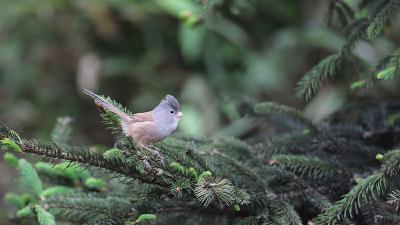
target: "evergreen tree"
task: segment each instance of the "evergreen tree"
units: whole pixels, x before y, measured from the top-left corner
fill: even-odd
[[[58,119],[49,142],[23,138],[4,124],[0,125],[0,147],[8,152],[4,154],[4,160],[19,171],[21,183],[17,193],[10,193],[4,198],[18,209],[13,220],[29,224],[34,216],[40,225],[51,225],[56,223],[77,224],[174,224],[178,222],[184,224],[272,224],[276,225],[321,224],[400,224],[398,212],[400,201],[399,179],[400,167],[399,132],[400,104],[391,102],[359,103],[340,110],[323,123],[316,123],[302,112],[294,108],[271,102],[255,103],[243,100],[237,104],[238,110],[243,116],[251,118],[257,128],[248,138],[218,137],[211,139],[194,138],[176,135],[156,144],[165,158],[165,165],[155,157],[135,146],[133,141],[122,134],[117,116],[108,111],[101,111],[101,117],[116,139],[115,145],[104,152],[99,148],[70,145],[71,119],[67,117]],[[370,40],[376,38],[400,7],[400,3],[396,0],[362,1],[358,10],[369,10],[369,15],[359,17],[344,0],[330,0],[330,24],[337,18],[349,37],[341,50],[324,59],[308,72],[298,83],[298,95],[310,100],[324,83],[338,74],[348,75],[345,68],[352,66],[359,72],[350,89],[357,89],[365,87],[376,79],[390,79],[398,72],[399,50],[386,58],[373,70],[351,51],[359,40]],[[205,1],[205,10],[209,13],[218,12],[225,13],[224,8],[236,1]],[[29,153],[45,158],[33,164],[13,154]],[[271,137],[260,130],[267,121],[270,127],[280,128]],[[200,24],[203,19],[184,14],[186,22],[192,25]],[[107,98],[108,102],[128,113],[129,111],[111,98]]]

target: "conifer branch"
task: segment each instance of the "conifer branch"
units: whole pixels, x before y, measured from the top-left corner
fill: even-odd
[[[234,197],[230,194],[234,192],[234,187],[229,181],[225,179],[209,177],[204,177],[206,178],[199,179],[195,189],[194,190],[195,195],[202,204],[206,207],[212,203],[212,202],[217,201],[224,205],[228,206],[234,203]]]
[[[400,216],[396,214],[390,213],[391,214],[387,213],[384,215],[380,216],[376,218],[377,223],[375,224],[380,225],[382,224],[387,225],[395,225],[400,224]]]
[[[86,147],[81,147],[64,145],[60,145],[55,143],[47,142],[42,142],[34,140],[22,140],[21,147],[24,152],[35,154],[52,158],[59,160],[65,160],[73,162],[76,162],[104,169],[125,175],[125,176],[140,180],[146,183],[150,183],[164,187],[168,187],[167,182],[162,179],[158,179],[154,177],[149,176],[139,171],[137,167],[142,162],[138,161],[128,161],[122,158],[112,158],[106,159],[100,154],[92,151]]]
[[[97,217],[93,219],[84,223],[83,225],[121,225],[125,223],[125,221],[123,219],[111,217],[111,218],[103,216],[95,216]]]
[[[396,190],[392,191],[389,195],[389,199],[388,197],[387,203],[388,203],[395,206],[396,210],[399,210],[400,204],[400,190]]]
[[[334,12],[336,12],[338,16],[337,17],[341,23],[342,26],[345,26],[354,19],[354,12],[351,7],[347,3],[342,0],[330,0],[328,15],[328,26],[332,26],[333,19],[334,15]]]
[[[296,95],[299,97],[304,97],[307,101],[311,98],[323,84],[327,82],[328,78],[333,77],[338,69],[342,62],[342,54],[334,54],[329,56],[321,61],[315,66],[306,74],[302,78],[297,84]]]
[[[372,74],[378,79],[385,80],[393,78],[397,71],[398,71],[400,63],[400,49],[395,50],[393,53],[382,60],[378,65],[375,70],[375,74]]]
[[[57,121],[55,126],[51,134],[51,140],[56,143],[62,144],[66,144],[69,140],[71,135],[72,130],[71,126],[72,118],[65,116],[67,117],[61,117],[57,118]]]
[[[137,166],[142,163],[139,161],[128,161],[122,158],[105,158],[100,154],[92,151],[87,147],[81,147],[62,144],[58,144],[50,142],[45,142],[34,140],[27,140],[23,139],[23,140],[16,141],[23,152],[39,155],[59,160],[65,160],[84,164],[104,169],[130,177],[141,181],[147,183],[158,185],[164,187],[169,187],[168,182],[160,177],[153,177],[139,171]],[[14,138],[17,136],[4,125],[0,123],[0,137],[5,138]]]
[[[302,225],[302,222],[300,217],[292,205],[286,202],[279,202],[278,204],[274,204],[272,207],[272,215],[273,220],[277,222],[277,224],[281,225],[285,225],[289,224],[294,225]]]
[[[277,222],[273,220],[271,210],[267,209],[265,209],[254,216],[250,216],[246,218],[244,218],[240,221],[239,225],[260,225],[258,224],[267,225],[279,225],[281,224],[277,224]]]
[[[333,178],[337,176],[338,172],[335,167],[326,161],[316,157],[311,157],[300,155],[286,155],[280,154],[282,155],[275,155],[270,159],[271,164],[280,167],[284,168],[305,179],[318,180],[328,180]]]
[[[351,52],[358,41],[366,35],[371,40],[381,33],[384,24],[388,22],[393,16],[395,12],[399,10],[400,4],[398,0],[383,0],[377,4],[374,10],[368,18],[362,18],[353,22],[349,27],[349,31],[346,42],[342,47],[340,52],[329,56],[321,61],[308,72],[297,84],[297,96],[303,97],[308,101],[326,81],[330,77],[334,76],[337,72],[338,69],[345,60],[346,57],[352,57]],[[343,4],[339,5],[344,9]],[[349,10],[342,10],[343,13]]]
[[[129,214],[133,215],[138,213],[134,208],[134,204],[128,199],[124,197],[102,196],[98,194],[91,194],[79,193],[77,194],[63,195],[63,196],[48,198],[44,203],[50,208],[59,211],[58,216],[62,218],[67,219],[71,221],[81,222],[97,220],[102,220],[108,218],[119,218],[119,219],[127,217]]]
[[[255,105],[254,106],[254,113],[257,114],[278,113],[284,113],[289,115],[300,122],[301,123],[308,129],[313,133],[318,131],[318,128],[311,119],[310,119],[302,112],[292,107],[286,106],[271,102],[263,102]]]
[[[378,64],[377,69],[380,70],[381,70],[387,67],[392,66],[398,67],[400,63],[400,47],[393,52],[393,53],[386,57]]]
[[[343,196],[343,198],[331,206],[327,208],[314,220],[316,224],[335,224],[338,222],[343,221],[346,217],[353,218],[359,211],[362,204],[377,200],[386,190],[389,184],[391,177],[396,176],[400,173],[400,150],[394,150],[385,154],[383,158],[384,159],[384,163],[378,173],[371,175],[361,181],[349,192]]]
[[[391,18],[397,9],[398,9],[399,5],[398,1],[394,0],[383,0],[378,2],[374,7],[373,12],[366,18],[362,18],[356,21],[348,28],[349,32],[347,36],[347,42],[343,46],[341,50],[341,55],[344,56],[349,55],[352,50],[358,41],[366,36],[372,39],[379,35],[381,30],[383,29],[383,25]]]
[[[255,216],[251,216],[246,218],[242,220],[240,224],[247,225],[256,225],[260,224],[267,225],[301,225],[302,222],[300,217],[292,205],[282,200],[278,200],[278,201],[269,207],[259,213]]]
[[[388,185],[388,182],[386,178],[383,174],[376,174],[368,177],[363,180],[349,192],[343,196],[343,198],[334,204],[327,208],[314,220],[315,224],[326,225],[324,224],[332,225],[344,220],[347,217],[353,218],[354,215],[358,214],[360,208],[362,203],[377,199],[377,197],[381,195]]]
[[[307,134],[307,132],[292,132],[288,133],[285,133],[281,135],[276,136],[273,138],[269,139],[263,143],[262,149],[263,149],[266,154],[265,158],[269,158],[272,154],[280,154],[289,153],[300,146],[304,145],[308,140],[309,142],[310,135]]]
[[[179,162],[183,165],[189,167],[193,167],[199,171],[204,171],[208,170],[212,171],[204,160],[199,155],[195,149],[194,142],[187,142],[183,140],[173,137],[169,137],[162,142],[156,143],[155,142],[155,146],[159,148],[167,158],[171,161]]]
[[[377,6],[375,11],[370,17],[370,23],[366,31],[367,37],[370,40],[375,38],[382,33],[384,25],[389,21],[400,8],[400,2],[396,0],[384,0],[379,2]]]
[[[395,150],[390,151],[385,154],[383,160],[384,158],[384,163],[381,170],[386,176],[391,177],[400,174],[400,151],[399,149],[395,149]]]
[[[261,177],[260,177],[253,171],[249,168],[246,167],[236,160],[229,156],[218,151],[219,150],[215,150],[210,154],[215,155],[228,164],[237,170],[239,173],[247,176],[260,185],[264,186],[265,187],[266,185]]]

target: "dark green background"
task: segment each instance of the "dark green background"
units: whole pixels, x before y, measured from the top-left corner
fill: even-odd
[[[184,117],[180,124],[178,132],[194,136],[210,136],[218,134],[239,134],[245,127],[234,109],[234,101],[243,97],[254,99],[275,101],[304,109],[315,120],[321,120],[355,96],[360,96],[397,98],[398,79],[379,83],[379,91],[375,88],[355,93],[349,91],[351,78],[345,79],[339,75],[335,81],[325,86],[313,100],[307,103],[295,97],[295,84],[312,66],[328,55],[339,50],[345,41],[340,28],[327,26],[328,1],[304,0],[233,0],[229,1],[215,0],[125,0],[91,1],[85,0],[20,1],[2,0],[0,10],[0,120],[24,136],[49,140],[49,135],[57,116],[69,115],[74,119],[73,143],[84,145],[100,144],[112,146],[113,138],[100,122],[99,114],[94,105],[82,92],[83,87],[105,95],[111,96],[134,112],[150,110],[167,94],[175,95],[181,102]],[[380,59],[393,51],[400,42],[399,23],[398,18],[385,31],[385,37],[381,37],[371,43],[361,42],[353,52],[373,65]],[[13,183],[13,172],[0,162],[0,195],[3,196]],[[349,4],[356,5],[358,1],[348,0]],[[6,214],[3,203],[0,212]]]

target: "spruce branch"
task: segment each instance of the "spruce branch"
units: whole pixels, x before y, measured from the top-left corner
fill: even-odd
[[[105,169],[111,172],[120,174],[130,178],[137,179],[143,182],[156,185],[167,188],[169,187],[168,182],[164,177],[154,177],[140,171],[140,165],[143,163],[139,160],[128,160],[124,158],[106,158],[101,154],[92,151],[87,147],[81,147],[55,143],[51,142],[45,142],[34,140],[25,140],[18,140],[18,146],[21,148],[23,152],[39,155],[58,160],[66,160],[74,163],[74,162]],[[4,125],[0,123],[0,137],[5,138],[15,138],[15,135]]]
[[[260,114],[275,113],[273,112],[280,113],[284,113],[289,115],[300,122],[301,123],[308,129],[313,133],[318,131],[318,128],[311,119],[310,119],[302,112],[292,107],[286,106],[271,102],[264,102],[254,105],[254,113],[260,115]]]
[[[271,164],[285,169],[292,172],[298,176],[302,177],[303,179],[318,180],[328,180],[333,178],[337,176],[338,172],[336,168],[325,160],[319,158],[314,156],[292,155],[285,155],[281,154],[279,155],[275,155],[270,159]]]
[[[35,206],[35,210],[39,224],[42,225],[56,225],[56,223],[53,215],[43,208],[41,206],[37,205]]]
[[[334,12],[336,12],[338,16],[337,17],[341,23],[342,26],[345,26],[354,19],[354,12],[352,8],[346,2],[342,0],[330,0],[328,15],[328,26],[331,26],[332,24],[333,19],[334,15]]]
[[[147,173],[143,173],[139,167],[140,161],[122,157],[105,157],[101,154],[92,151],[88,148],[48,142],[43,142],[35,140],[26,140],[24,139],[19,142],[19,146],[23,152],[31,153],[61,160],[66,160],[72,163],[79,163],[104,169],[111,172],[123,175],[130,178],[136,179],[145,183],[159,186],[167,189],[175,187],[192,190],[192,180],[184,178],[187,176],[193,178],[191,173],[182,170],[184,174],[177,173],[171,174],[166,171],[162,172],[162,175],[155,176],[151,176]],[[227,179],[215,178],[208,176],[203,177],[200,175],[194,190],[195,196],[207,207],[211,202],[216,201],[224,205],[228,206],[234,203],[241,204],[248,204],[250,200],[249,196],[245,191],[234,186]],[[8,134],[7,129],[1,134],[1,135]],[[57,201],[61,201],[59,198]]]
[[[391,177],[400,174],[400,151],[399,149],[395,149],[386,153],[383,157],[384,163],[381,170],[386,176]]]
[[[384,25],[392,18],[399,9],[400,7],[400,2],[396,0],[382,0],[377,6],[375,12],[371,15],[369,20],[371,21],[366,31],[367,37],[367,38],[371,40],[375,38],[382,33]]]
[[[387,203],[392,204],[390,205],[395,205],[396,210],[398,210],[400,206],[400,190],[396,190],[392,191],[389,195],[389,199],[388,197]]]
[[[399,67],[400,61],[400,48],[399,48],[390,55],[383,59],[378,65],[375,71],[375,75],[377,79],[379,79],[384,80],[393,78],[395,73],[397,72]]]
[[[266,154],[265,158],[269,158],[271,155],[281,153],[289,153],[300,146],[304,145],[308,140],[309,142],[310,135],[306,132],[300,132],[296,131],[294,132],[286,133],[279,135],[267,140],[263,143],[261,147]]]
[[[287,202],[281,201],[282,202],[278,202],[278,204],[274,204],[272,207],[272,217],[274,221],[276,221],[277,224],[282,225],[289,225],[287,224],[296,225],[302,225],[302,222],[300,217],[292,205]]]
[[[299,97],[304,97],[307,101],[312,97],[323,84],[327,82],[328,78],[333,77],[337,71],[338,67],[341,65],[343,58],[341,54],[334,54],[329,56],[321,61],[315,66],[306,74],[302,78],[297,84],[296,95]]]
[[[79,222],[89,222],[93,220],[96,220],[108,218],[118,218],[120,219],[128,217],[129,215],[133,215],[138,214],[134,207],[134,205],[129,198],[116,196],[103,196],[99,194],[91,193],[78,193],[76,194],[70,194],[59,196],[53,197],[46,199],[44,203],[51,209],[59,212],[57,215],[58,217],[72,221]]]
[[[189,158],[194,161],[200,166],[203,171],[212,171],[209,164],[208,164],[204,158],[202,158],[198,152],[198,149],[197,149],[193,140],[192,140],[187,143],[187,147],[186,152]]]
[[[302,201],[308,201],[312,202],[312,199],[316,198],[321,200],[318,204],[329,206],[330,202],[325,200],[329,197],[330,199],[333,189],[336,193],[339,190],[340,182],[330,183],[323,182],[321,183],[315,184],[315,182],[311,183],[295,175],[291,172],[282,169],[278,167],[269,167],[274,170],[273,175],[274,173],[275,179],[268,182],[277,195],[272,199],[283,199],[295,201],[301,200]],[[322,209],[321,206],[316,208]]]
[[[311,203],[314,207],[320,211],[321,211],[326,208],[327,208],[332,205],[331,200],[327,198],[327,196],[321,194],[317,192],[318,193],[312,192],[314,193],[310,193],[310,197],[307,198],[307,201]]]
[[[286,202],[281,200],[277,200],[274,204],[268,207],[260,212],[254,216],[250,216],[241,220],[239,224],[248,225],[257,225],[261,224],[266,225],[301,225],[302,222],[300,217],[292,205]]]
[[[370,39],[374,38],[381,33],[384,24],[388,22],[393,16],[395,12],[399,9],[399,2],[396,0],[383,0],[378,2],[374,7],[372,13],[366,18],[362,18],[355,21],[348,28],[347,42],[343,45],[340,54],[343,56],[348,56],[358,41],[366,36]]]
[[[202,204],[206,207],[215,201],[218,201],[220,204],[229,206],[234,203],[234,196],[232,195],[234,192],[234,187],[229,180],[220,178],[216,178],[209,176],[199,179],[194,190],[195,195]]]
[[[360,39],[361,39],[365,36],[365,32],[370,22],[367,18],[361,18],[361,19],[354,21],[353,22],[348,28],[346,42],[342,47],[340,51],[340,55],[341,57],[348,56],[352,53],[351,52],[354,48]]]
[[[259,184],[265,186],[265,184],[262,178],[257,175],[253,170],[245,166],[244,165],[233,158],[225,154],[220,152],[217,150],[213,150],[211,154],[216,156],[224,162],[236,169],[239,173],[244,175],[248,177]]]
[[[199,155],[192,145],[195,145],[191,141],[187,142],[183,140],[173,137],[168,137],[163,141],[155,144],[155,146],[159,148],[169,161],[174,162],[178,162],[184,166],[189,167],[194,167],[198,171],[211,170],[205,161]]]
[[[63,117],[58,117],[54,128],[51,134],[51,140],[56,143],[65,144],[69,141],[72,130],[71,124],[72,122],[72,118],[67,116]]]
[[[93,219],[84,223],[83,225],[120,225],[125,224],[125,220],[124,220],[120,218],[111,217],[101,216],[95,216],[97,217]]]
[[[18,134],[14,131],[10,129],[4,124],[0,122],[0,140],[5,140],[3,139],[7,138],[15,142],[17,142],[21,141],[21,139]]]
[[[388,21],[393,15],[398,8],[399,4],[397,0],[384,0],[377,2],[373,8],[372,13],[366,18],[362,18],[356,21],[348,27],[347,41],[342,47],[341,51],[341,55],[345,56],[350,54],[350,53],[358,41],[366,36],[371,39],[379,35],[382,28],[384,24],[388,22]]]
[[[20,159],[19,162],[19,167],[21,174],[21,180],[24,184],[26,186],[36,194],[41,195],[43,189],[41,181],[36,171],[30,163],[24,159]]]
[[[85,180],[91,176],[90,173],[81,166],[74,164],[71,162],[66,161],[58,164],[52,165],[48,163],[40,162],[35,163],[35,167],[38,172],[41,176],[42,177],[50,179],[52,181],[60,182],[63,181],[67,183],[74,183]]]
[[[374,224],[372,225],[378,224],[379,211],[378,210],[376,206],[378,204],[375,202],[367,202],[362,205],[362,209],[361,214],[365,220],[368,224]]]
[[[235,200],[233,201],[239,205],[247,205],[251,203],[251,196],[244,190],[237,187],[234,187],[234,196]]]
[[[318,215],[318,217],[314,220],[315,224],[319,224],[323,225],[326,224],[330,225],[336,224],[342,221],[347,217],[353,218],[359,211],[362,203],[377,199],[385,190],[388,185],[388,180],[383,174],[379,173],[378,174],[372,175],[366,178],[361,181],[349,192],[343,196],[343,198],[324,210],[322,214]]]
[[[400,150],[393,150],[386,153],[383,157],[384,163],[378,173],[369,176],[361,181],[349,192],[340,200],[331,206],[325,209],[315,220],[316,224],[334,224],[343,220],[347,217],[351,218],[358,213],[362,204],[377,200],[386,190],[391,180],[389,178],[396,176],[400,173]]]
[[[326,81],[330,77],[334,76],[338,69],[345,60],[346,57],[352,57],[351,52],[358,41],[366,35],[368,38],[372,39],[379,35],[385,23],[392,18],[394,14],[400,7],[399,1],[395,0],[383,0],[378,3],[371,14],[368,18],[362,18],[353,22],[348,29],[349,30],[346,43],[342,46],[341,51],[326,58],[321,61],[308,72],[297,84],[297,96],[303,97],[308,101]],[[344,9],[343,4],[339,4]],[[345,14],[345,10],[340,11]]]
[[[212,143],[214,148],[218,149],[227,153],[227,154],[234,155],[241,158],[244,157],[252,157],[254,154],[254,152],[251,145],[250,145],[244,141],[241,140],[233,137],[228,137],[222,136],[224,137],[219,137],[214,139]]]
[[[383,68],[391,66],[398,67],[400,63],[400,48],[398,48],[391,54],[386,57],[382,60],[380,62],[377,67],[378,70],[385,69]]]
[[[273,220],[272,215],[272,210],[271,210],[267,208],[263,210],[256,215],[254,216],[250,216],[246,218],[241,219],[239,223],[239,225],[260,225],[258,224],[267,225],[279,225],[281,224],[277,224],[277,222]]]
[[[395,225],[400,224],[400,216],[396,214],[392,213],[386,213],[383,215],[381,215],[376,218],[377,223],[375,224],[380,225]]]
[[[167,183],[162,179],[157,179],[146,174],[141,172],[138,167],[142,163],[139,161],[129,161],[123,158],[115,158],[107,159],[101,154],[92,151],[87,147],[82,147],[66,145],[62,145],[50,142],[43,142],[35,140],[22,140],[21,147],[24,152],[35,154],[59,160],[65,160],[105,169],[109,171],[121,174],[127,177],[134,178],[146,183],[150,183],[164,187],[168,187]]]

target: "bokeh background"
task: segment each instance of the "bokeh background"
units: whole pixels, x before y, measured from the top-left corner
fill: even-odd
[[[380,83],[377,87],[356,93],[349,91],[349,80],[340,76],[333,82],[325,86],[312,101],[307,102],[295,97],[296,82],[314,65],[328,55],[339,50],[345,41],[341,27],[327,25],[328,1],[304,0],[144,0],[43,0],[39,1],[25,0],[14,1],[2,0],[0,10],[0,121],[17,131],[23,136],[49,140],[51,131],[58,116],[70,116],[73,120],[73,143],[83,145],[98,145],[113,146],[113,137],[101,123],[98,111],[91,100],[82,94],[83,87],[112,97],[134,112],[150,110],[167,94],[175,95],[181,102],[184,115],[178,132],[194,136],[233,135],[239,136],[249,129],[246,121],[240,118],[234,107],[234,102],[240,98],[275,101],[303,109],[318,122],[353,98],[366,95],[374,97],[383,95],[395,98],[398,94],[398,79]],[[399,23],[397,18],[385,31],[386,36],[379,38],[371,43],[361,42],[353,52],[372,65],[395,49],[400,44],[400,29],[394,29]],[[14,173],[0,162],[0,196],[4,195],[13,183]],[[6,206],[0,202],[0,222],[6,215]],[[347,0],[351,5],[355,6],[361,1]]]

